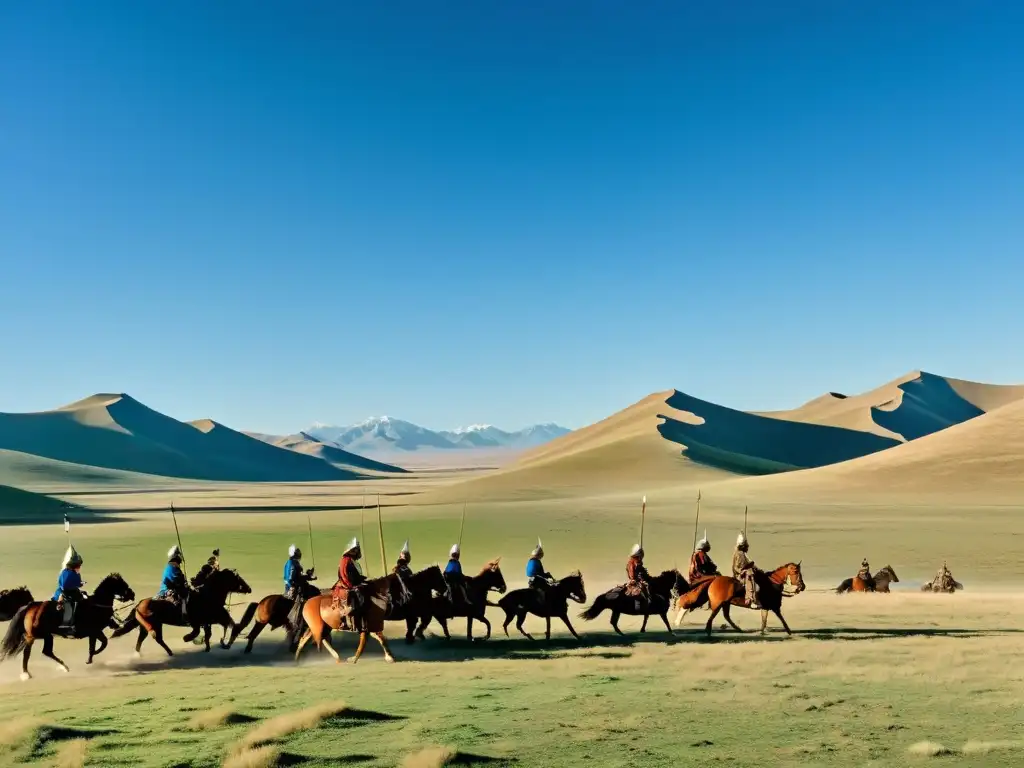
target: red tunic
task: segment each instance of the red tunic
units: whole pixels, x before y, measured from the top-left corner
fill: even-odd
[[[638,581],[647,577],[647,572],[639,558],[632,556],[627,561],[626,569],[628,581]]]
[[[366,580],[359,571],[354,559],[350,556],[342,556],[339,566],[338,573],[339,582],[345,589],[350,589]]]

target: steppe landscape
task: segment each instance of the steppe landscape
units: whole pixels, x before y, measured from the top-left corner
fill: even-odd
[[[829,393],[785,412],[747,413],[671,391],[655,393],[601,421],[510,457],[501,466],[404,470],[309,438],[253,436],[212,421],[177,421],[124,394],[100,394],[44,413],[0,414],[0,575],[5,589],[25,584],[39,600],[49,596],[66,542],[62,516],[69,515],[87,586],[118,570],[141,597],[155,592],[167,549],[176,539],[169,508],[174,503],[189,575],[219,546],[222,566],[239,570],[257,597],[278,591],[289,544],[300,544],[328,587],[344,544],[354,535],[364,540],[364,570],[379,576],[378,499],[389,569],[403,540],[410,540],[414,568],[444,562],[465,518],[462,551],[467,573],[498,557],[509,589],[525,585],[522,567],[539,536],[554,576],[582,571],[589,601],[624,580],[624,561],[639,534],[641,496],[646,495],[645,548],[651,572],[687,566],[692,549],[697,498],[716,562],[726,570],[746,505],[752,558],[764,568],[800,560],[808,590],[784,603],[792,638],[772,618],[763,637],[754,611],[732,614],[747,632],[703,632],[706,613],[690,614],[672,637],[655,616],[643,635],[637,619],[623,618],[623,637],[611,632],[606,614],[589,623],[570,614],[583,639],[576,641],[555,620],[552,640],[544,641],[542,619],[527,620],[536,641],[501,633],[502,611],[490,608],[491,640],[468,642],[463,619],[453,621],[451,642],[433,624],[425,641],[407,647],[401,622],[387,625],[398,664],[387,665],[374,645],[356,666],[333,664],[325,653],[308,652],[296,665],[280,631],[261,635],[252,653],[188,646],[170,629],[171,659],[150,643],[136,660],[130,638],[115,639],[91,667],[85,665],[85,641],[57,640],[56,651],[72,668],[66,674],[36,653],[32,681],[20,682],[17,658],[0,665],[0,739],[12,764],[191,766],[244,765],[669,765],[717,762],[733,765],[1017,765],[1024,757],[1024,674],[1017,663],[1024,625],[1019,497],[1024,488],[1024,386],[989,385],[914,371],[864,394]],[[889,563],[900,577],[891,594],[836,595],[831,590],[867,557],[875,570]],[[919,591],[944,561],[965,588],[950,596]],[[248,599],[236,595],[231,612],[238,619]],[[334,643],[347,652],[355,643],[347,634]]]

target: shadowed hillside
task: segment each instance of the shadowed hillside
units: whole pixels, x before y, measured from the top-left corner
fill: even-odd
[[[344,480],[359,477],[358,473],[336,467],[318,458],[269,445],[211,421],[183,423],[153,410],[124,394],[100,394],[52,411],[21,414],[0,414],[0,449],[81,465],[170,477],[226,481],[269,481],[282,482]]]
[[[273,445],[293,451],[319,458],[331,464],[341,468],[384,473],[404,473],[408,471],[400,467],[364,457],[318,440],[305,433],[301,432],[297,434],[281,437],[266,436]]]
[[[38,522],[47,518],[52,518],[54,525],[61,523],[64,514],[69,508],[59,500],[45,495],[3,485],[0,485],[0,523],[12,523],[24,521]]]

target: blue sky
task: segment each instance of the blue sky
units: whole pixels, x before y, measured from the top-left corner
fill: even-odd
[[[441,2],[258,4],[235,2],[3,4],[0,21],[0,278],[0,411],[43,410],[97,391],[124,391],[178,418],[212,417],[238,428],[291,431],[316,420],[344,423],[384,412],[437,428],[484,421],[512,428],[550,419],[576,428],[671,386],[738,408],[789,407],[828,390],[859,391],[913,369],[994,382],[1024,382],[1022,288],[1024,284],[1024,8],[1009,2],[909,2],[485,3]]]

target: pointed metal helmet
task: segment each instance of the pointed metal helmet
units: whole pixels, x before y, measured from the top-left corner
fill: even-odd
[[[703,549],[707,545],[709,544],[707,536],[707,530],[705,529],[703,538],[698,541],[696,547],[695,551],[699,551]]]
[[[404,554],[408,555],[410,554],[409,541],[407,538],[404,543],[401,550],[400,549],[400,554]]]
[[[454,544],[453,544],[450,550],[450,555],[456,555],[460,554],[460,548],[458,543]]]
[[[744,533],[740,531],[737,537],[736,544],[737,547],[747,543],[747,539]]]
[[[173,545],[168,551],[167,556],[169,560],[175,557],[181,557],[182,553],[178,545]]]
[[[631,556],[635,556],[644,552],[639,542],[633,546],[633,547],[630,553]]]
[[[289,548],[288,553],[290,558],[292,557],[301,556],[301,551],[296,545],[292,544]]]
[[[538,538],[537,544],[531,554],[532,557],[542,557],[544,553],[543,547],[540,539]]]
[[[353,537],[353,539],[349,543],[343,555],[347,554],[360,547],[360,543],[357,537]]]
[[[62,564],[62,568],[75,567],[82,565],[83,561],[82,557],[78,553],[72,545],[69,545],[65,553]]]

